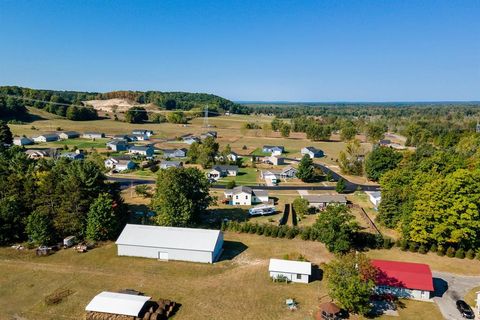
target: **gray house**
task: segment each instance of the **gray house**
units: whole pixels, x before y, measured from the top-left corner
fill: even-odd
[[[183,158],[187,156],[188,149],[182,148],[180,149],[166,149],[162,150],[163,152],[163,157],[166,158]]]
[[[74,131],[66,131],[62,132],[59,132],[58,135],[60,139],[64,140],[78,138],[80,137],[80,134],[78,132]]]
[[[34,141],[26,137],[15,137],[13,140],[13,144],[19,146],[29,145],[34,144]]]
[[[40,143],[43,142],[49,142],[56,141],[60,138],[59,137],[57,134],[53,133],[48,133],[50,134],[45,134],[37,136],[32,138],[34,142]]]
[[[67,153],[60,154],[61,159],[62,158],[66,158],[72,160],[83,160],[84,158],[84,154],[82,153],[71,152],[67,152]]]
[[[322,194],[320,195],[303,195],[302,198],[306,199],[309,203],[309,207],[314,207],[318,209],[323,209],[328,206],[330,205],[337,204],[341,204],[345,205],[347,204],[347,200],[345,196],[343,195],[338,195]]]
[[[280,153],[280,154],[285,152],[283,151],[285,151],[283,146],[274,146],[264,145],[262,149],[263,152],[266,153],[274,153],[272,152]]]
[[[132,154],[139,155],[147,157],[153,157],[154,153],[154,148],[149,146],[132,146],[131,148],[130,146],[129,153]]]
[[[307,155],[309,155],[310,158],[319,158],[324,156],[324,152],[322,150],[314,148],[315,147],[305,147],[301,149],[301,152],[302,156]]]
[[[160,169],[167,169],[173,167],[178,168],[182,166],[183,164],[182,162],[178,161],[162,161],[160,164]]]
[[[82,136],[83,138],[90,139],[100,139],[105,137],[105,135],[104,133],[96,132],[85,132]]]
[[[221,177],[232,176],[237,176],[238,170],[238,166],[234,165],[216,165],[208,172],[207,176],[208,178],[217,180],[221,178]]]
[[[116,242],[119,256],[129,256],[151,258],[165,261],[174,260],[207,263],[212,263],[216,261],[221,254],[223,245],[223,233],[219,230],[215,230],[154,226],[127,224],[120,235]]]
[[[119,139],[115,139],[108,142],[107,142],[106,146],[113,151],[124,151],[128,150],[129,146],[128,142],[124,141],[126,140]]]

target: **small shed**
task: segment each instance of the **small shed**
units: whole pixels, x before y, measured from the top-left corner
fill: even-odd
[[[109,314],[130,316],[137,317],[141,314],[146,303],[152,297],[147,296],[110,292],[104,291],[94,297],[86,307],[85,310],[91,312],[109,313]]]
[[[173,260],[208,263],[213,263],[218,259],[222,251],[223,243],[223,233],[219,230],[154,226],[143,225],[127,224],[120,235],[116,242],[119,256],[129,256],[159,259],[164,261]]]
[[[297,261],[276,259],[270,259],[269,268],[270,277],[274,279],[285,277],[288,281],[302,283],[308,283],[310,279],[312,272],[312,267],[310,262]]]
[[[335,304],[331,302],[327,302],[321,304],[315,316],[315,320],[323,320],[327,319],[332,320],[341,319],[340,317],[341,309]]]

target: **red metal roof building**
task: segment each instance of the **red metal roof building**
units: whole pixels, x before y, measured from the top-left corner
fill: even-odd
[[[430,291],[430,292],[434,291],[432,274],[429,265],[425,264],[404,262],[381,260],[372,260],[371,263],[378,269],[378,273],[376,277],[376,286],[384,286],[400,288],[413,290]]]

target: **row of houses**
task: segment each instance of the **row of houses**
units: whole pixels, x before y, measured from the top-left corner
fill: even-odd
[[[275,156],[279,156],[286,152],[284,146],[278,146],[264,145],[262,148],[262,152],[265,153],[270,153],[272,157]],[[319,158],[324,156],[324,152],[321,150],[314,147],[305,147],[301,149],[301,155],[309,155],[311,159],[315,158]]]
[[[207,131],[209,132],[202,133],[199,137],[189,134],[181,137],[183,142],[190,145],[196,142],[198,143],[205,139],[209,137],[216,138],[218,136],[216,131]]]

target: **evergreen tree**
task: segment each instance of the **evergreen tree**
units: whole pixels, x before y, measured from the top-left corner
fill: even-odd
[[[34,244],[39,246],[42,245],[47,245],[54,240],[54,232],[50,217],[48,208],[44,207],[39,207],[29,215],[27,219],[26,232],[28,236],[29,241]]]
[[[308,154],[307,154],[302,157],[302,158],[299,164],[296,176],[304,182],[310,182],[314,180],[315,178],[315,169],[312,160]]]
[[[113,201],[111,197],[108,193],[102,193],[94,201],[90,207],[87,217],[86,238],[95,241],[102,241],[110,239],[114,236],[118,228],[117,222],[118,223],[113,206]]]
[[[336,192],[341,193],[343,193],[346,189],[346,184],[344,179],[343,178],[339,178],[339,179],[336,184]]]
[[[4,121],[0,121],[0,143],[1,145],[6,144],[11,145],[13,142],[13,136],[11,131],[9,127]]]

